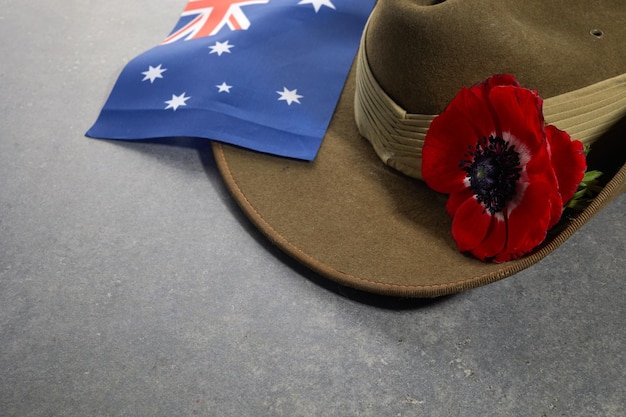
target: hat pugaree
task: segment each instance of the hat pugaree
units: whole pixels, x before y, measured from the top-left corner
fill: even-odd
[[[360,51],[316,160],[310,163],[265,155],[214,142],[215,157],[224,180],[244,212],[273,243],[305,265],[324,276],[345,285],[375,293],[398,296],[431,297],[457,292],[505,278],[531,265],[549,254],[626,188],[626,11],[619,0],[601,2],[590,7],[585,0],[517,2],[513,0],[447,1],[379,0],[364,32]],[[581,213],[563,219],[537,248],[521,258],[503,263],[486,263],[460,252],[450,233],[452,222],[446,211],[447,196],[433,191],[421,179],[421,149],[433,119],[442,112],[460,90],[500,73],[512,74],[522,86],[537,91],[543,99],[545,122],[568,132],[571,137],[591,146],[587,168],[602,171],[603,188]]]

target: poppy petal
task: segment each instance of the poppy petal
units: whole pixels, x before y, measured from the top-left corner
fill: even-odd
[[[533,91],[526,89],[507,86],[493,88],[491,92],[489,98],[494,108],[502,130],[503,135],[506,131],[532,153],[539,147],[544,145],[544,122],[542,112],[542,101]]]
[[[457,244],[459,250],[463,252],[472,250],[479,246],[484,240],[490,227],[493,217],[485,211],[483,206],[474,198],[470,198],[460,205],[455,213],[452,224],[452,235]]]
[[[480,84],[465,90],[465,94],[459,95],[459,99],[451,101],[451,107],[456,108],[459,113],[457,122],[466,123],[474,128],[474,132],[473,141],[468,145],[475,145],[478,140],[484,137],[488,137],[496,132],[496,123],[491,112],[490,105],[485,98],[489,93],[485,84]]]
[[[441,193],[450,193],[461,191],[464,187],[463,183],[466,173],[458,166],[463,157],[463,153],[450,151],[450,139],[446,136],[436,132],[436,121],[439,119],[435,119],[432,123],[422,149],[422,177],[429,187]]]
[[[474,248],[471,252],[475,257],[483,261],[488,261],[495,260],[496,256],[504,250],[506,243],[506,224],[504,220],[492,215],[492,220],[486,238],[478,247]]]
[[[453,218],[459,206],[465,202],[469,199],[474,199],[474,194],[470,188],[463,190],[460,192],[450,194],[446,205],[446,209],[449,215]]]
[[[558,182],[559,192],[561,195],[563,203],[568,202],[572,198],[584,176],[586,168],[586,163],[583,146],[581,142],[576,140],[572,141],[569,134],[561,130],[550,124],[546,129],[547,138],[550,145],[550,151],[553,168]]]
[[[552,185],[546,182],[534,182],[527,187],[524,193],[524,197],[522,203],[511,212],[508,218],[508,230],[507,243],[505,248],[495,259],[496,262],[502,262],[517,258],[526,253],[530,252],[536,247],[545,239],[549,224],[551,220],[552,204],[549,200],[547,203],[544,197],[554,191]]]
[[[519,83],[515,78],[515,77],[509,74],[495,74],[484,81],[483,83],[488,91],[497,86],[503,86],[507,85],[517,87],[521,87]]]

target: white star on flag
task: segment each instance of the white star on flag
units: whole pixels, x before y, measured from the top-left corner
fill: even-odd
[[[230,88],[232,88],[232,86],[231,85],[227,85],[224,81],[222,84],[216,86],[218,89],[218,93],[224,92],[229,93],[230,93]]]
[[[173,94],[171,100],[168,100],[164,102],[169,105],[164,109],[166,110],[172,108],[175,112],[179,106],[186,106],[186,101],[192,97],[187,97],[186,98],[185,93],[184,91],[181,95],[177,96]]]
[[[213,45],[209,46],[211,50],[210,54],[217,53],[219,57],[223,53],[231,53],[230,48],[234,47],[236,45],[230,45],[228,40],[224,41],[226,42],[222,42],[216,41],[217,42]]]
[[[287,104],[290,105],[294,102],[300,104],[301,104],[299,100],[298,99],[303,97],[302,95],[298,95],[297,93],[297,89],[291,90],[289,90],[285,87],[283,87],[283,91],[276,91],[280,96],[279,100],[287,101]]]
[[[326,6],[330,8],[335,9],[335,7],[332,3],[331,0],[301,0],[297,5],[312,4],[314,8],[316,13],[320,10],[322,6]]]
[[[159,64],[157,67],[149,66],[148,70],[141,73],[145,76],[142,80],[143,81],[150,80],[150,83],[152,83],[158,78],[163,78],[162,73],[166,71],[167,71],[167,69],[161,68],[163,64]]]

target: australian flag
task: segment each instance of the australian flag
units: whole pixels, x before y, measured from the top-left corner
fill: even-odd
[[[87,132],[87,136],[110,139],[142,139],[164,137],[197,137],[217,140],[268,153],[307,160],[314,159],[333,113],[357,49],[360,35],[376,0],[190,0],[176,26],[163,42],[129,62],[120,75],[94,126]]]

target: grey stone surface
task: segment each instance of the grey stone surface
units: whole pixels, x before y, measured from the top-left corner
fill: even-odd
[[[239,211],[218,176],[208,141],[186,139],[127,143],[88,139],[82,136],[96,117],[119,71],[129,59],[158,43],[168,33],[186,2],[182,0],[24,2],[0,0],[0,389],[0,416],[551,416],[626,416],[625,358],[625,196],[621,196],[547,259],[511,278],[455,296],[430,301],[398,300],[368,295],[334,285],[300,267],[268,244]]]

